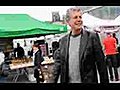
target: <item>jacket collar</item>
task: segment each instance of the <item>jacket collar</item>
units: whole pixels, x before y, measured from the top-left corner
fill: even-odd
[[[82,61],[83,60],[81,60],[83,55],[85,51],[86,45],[87,47],[88,39],[88,31],[84,30],[83,30],[80,41],[80,46],[79,57],[80,55],[79,59]]]

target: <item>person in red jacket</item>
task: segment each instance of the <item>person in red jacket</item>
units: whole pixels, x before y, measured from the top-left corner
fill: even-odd
[[[107,37],[103,40],[104,50],[104,52],[106,56],[106,60],[107,62],[110,75],[110,80],[113,81],[114,80],[114,76],[115,74],[115,80],[118,81],[119,79],[118,71],[117,62],[117,57],[116,56],[117,52],[117,48],[116,39],[110,34],[112,33],[107,33]],[[114,69],[114,74],[113,73],[112,66]]]

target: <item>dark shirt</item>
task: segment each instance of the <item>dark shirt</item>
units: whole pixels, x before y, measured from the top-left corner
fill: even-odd
[[[118,38],[114,37],[116,40],[117,46],[118,44]]]
[[[24,49],[22,47],[18,47],[14,49],[14,54],[16,57],[16,51],[17,53],[17,57],[19,58],[23,58],[24,54]]]

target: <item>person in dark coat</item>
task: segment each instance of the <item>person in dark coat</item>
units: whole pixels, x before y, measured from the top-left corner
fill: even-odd
[[[14,53],[15,57],[20,59],[23,58],[25,53],[24,50],[20,45],[20,43],[17,43],[17,48],[14,49]]]
[[[82,15],[82,11],[77,7],[74,8],[71,8],[67,10],[66,19],[67,22],[71,28],[70,33],[66,35],[59,40],[59,48],[55,51],[54,56],[55,64],[54,62],[53,73],[53,80],[50,82],[55,83],[57,83],[60,75],[60,83],[98,83],[98,79],[97,70],[100,78],[100,83],[109,83],[107,67],[106,66],[104,52],[103,54],[102,48],[98,34],[94,32],[90,32],[84,29],[83,26]]]
[[[38,44],[34,44],[33,47],[33,55],[34,67],[35,65],[34,70],[34,77],[36,78],[36,82],[39,83],[41,82],[39,81],[44,82],[44,77],[42,72],[41,63],[44,59],[43,60],[42,52],[39,45]],[[41,73],[42,78],[40,78],[40,71]]]
[[[117,38],[115,33],[113,33],[113,37],[117,40],[116,41],[117,46],[119,44],[118,39],[119,38]]]

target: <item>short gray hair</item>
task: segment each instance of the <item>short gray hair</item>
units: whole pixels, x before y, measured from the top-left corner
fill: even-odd
[[[69,21],[70,20],[70,16],[71,12],[77,11],[78,13],[80,11],[81,14],[83,14],[82,10],[78,7],[71,7],[73,8],[69,8],[66,13],[66,21]]]

